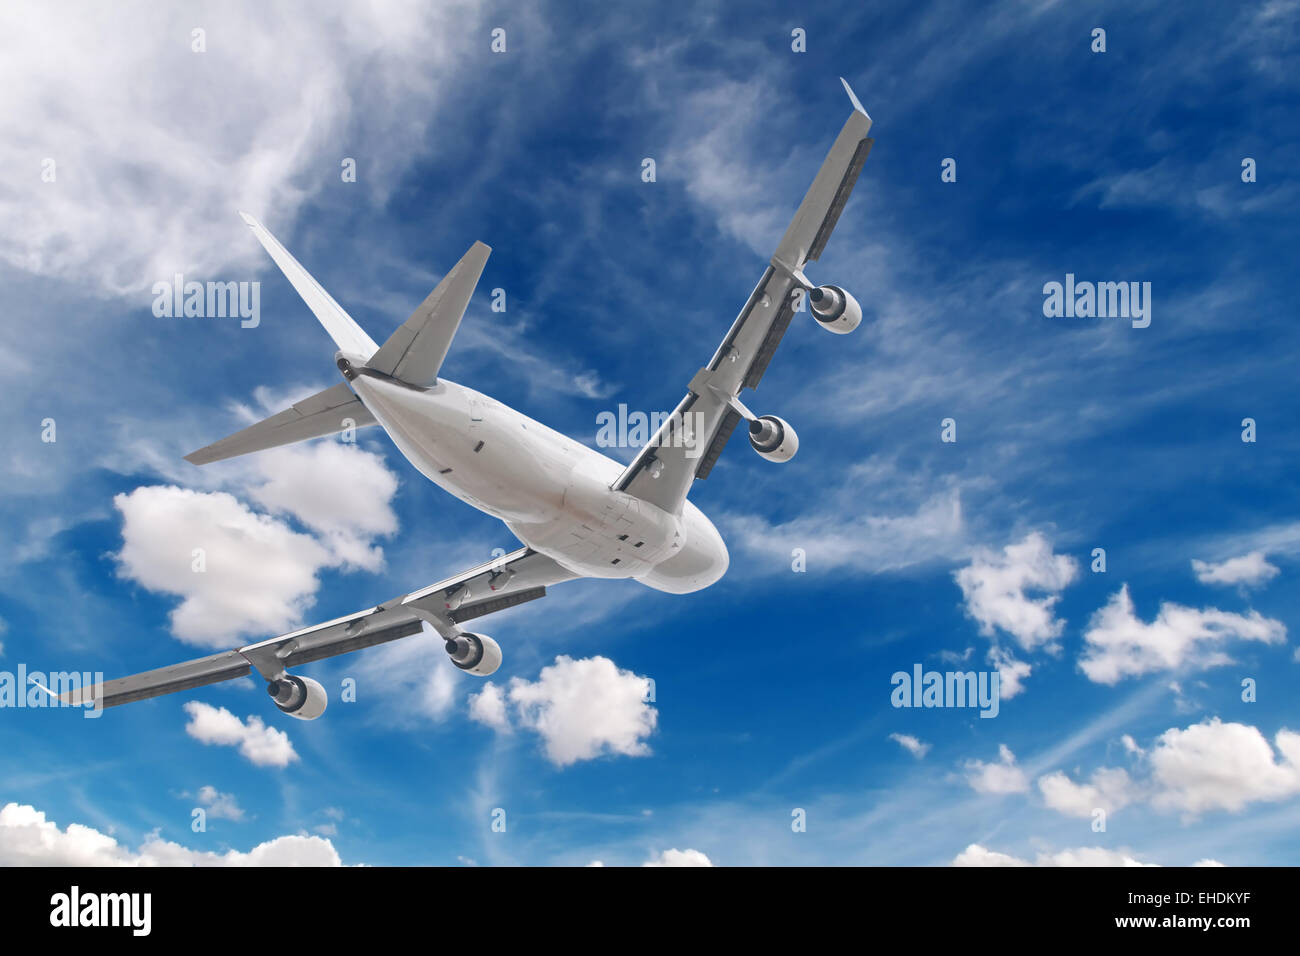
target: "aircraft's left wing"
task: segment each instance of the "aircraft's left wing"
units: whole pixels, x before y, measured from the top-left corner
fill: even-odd
[[[806,282],[801,273],[806,263],[819,258],[853,188],[873,142],[868,136],[872,121],[844,80],[853,108],[762,277],[708,365],[699,370],[688,386],[688,394],[612,486],[674,513],[679,512],[694,480],[708,475],[735,427],[745,418],[737,406],[742,388],[756,388],[794,315]]]
[[[459,624],[545,596],[548,586],[579,577],[545,555],[524,548],[447,579],[363,611],[229,651],[63,693],[59,699],[66,704],[84,705],[94,702],[105,708],[246,676],[254,669],[269,679],[279,671],[420,633],[426,621],[445,637],[457,634]]]

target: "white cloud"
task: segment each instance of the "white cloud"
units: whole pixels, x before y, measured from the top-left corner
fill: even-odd
[[[1053,554],[1051,546],[1042,534],[1034,531],[1019,542],[1005,546],[1001,555],[985,550],[978,553],[969,566],[958,571],[955,576],[965,599],[968,613],[980,624],[981,633],[991,638],[999,630],[1013,637],[1023,649],[1032,650],[1045,645],[1049,647],[1062,632],[1064,621],[1056,618],[1053,611],[1061,591],[1074,580],[1078,569],[1077,562],[1069,556]],[[1041,598],[1031,598],[1026,592],[1045,592]]]
[[[443,649],[443,643],[426,624],[424,634],[385,644],[349,658],[347,662],[351,673],[358,676],[360,686],[383,688],[382,704],[385,717],[402,726],[414,727],[429,720],[442,721],[452,714],[460,695],[474,681],[456,669]]]
[[[341,866],[340,857],[330,841],[319,837],[294,835],[282,836],[258,845],[246,853],[230,850],[224,853],[193,850],[152,834],[135,853],[123,847],[114,838],[89,827],[74,823],[62,829],[32,806],[9,803],[0,809],[0,866]]]
[[[1245,588],[1257,587],[1269,581],[1280,573],[1279,569],[1267,561],[1265,554],[1261,551],[1254,551],[1248,554],[1226,560],[1220,563],[1214,563],[1193,559],[1191,563],[1198,581],[1205,584],[1222,585],[1235,585]]]
[[[227,491],[193,491],[172,485],[141,487],[113,499],[123,518],[123,546],[116,556],[120,574],[149,589],[183,598],[171,615],[171,630],[178,639],[204,647],[220,648],[244,637],[283,633],[298,625],[314,600],[321,569],[338,567],[381,571],[384,553],[370,539],[397,531],[397,520],[390,506],[398,482],[381,457],[335,440],[264,451],[233,471],[234,485],[268,510],[297,519],[316,534],[299,532],[279,517],[258,513]]]
[[[230,494],[197,492],[173,486],[150,486],[115,496],[114,503],[123,516],[123,547],[116,555],[120,574],[153,591],[176,595],[184,599],[171,615],[171,631],[182,640],[202,647],[222,648],[238,637],[282,633],[296,626],[318,587],[316,573],[334,559],[313,537],[294,531],[281,521],[254,513]],[[202,571],[195,571],[195,549],[202,549]]]
[[[610,659],[600,656],[575,660],[561,654],[553,664],[543,668],[536,681],[512,678],[508,694],[520,724],[542,736],[547,757],[555,764],[563,766],[607,754],[643,756],[650,752],[645,740],[655,729],[658,713],[647,699],[652,684],[649,679],[617,667]]]
[[[500,686],[494,683],[487,683],[481,692],[469,698],[469,716],[474,720],[501,731],[508,730],[510,726],[506,706],[506,695]]]
[[[201,807],[205,808],[207,816],[212,818],[239,821],[244,818],[244,811],[238,804],[237,798],[232,794],[223,793],[210,785],[205,785],[198,790],[197,799]]]
[[[238,747],[241,754],[254,765],[283,767],[299,759],[286,733],[275,728],[267,727],[258,716],[250,716],[246,723],[224,708],[219,708],[197,701],[188,701],[183,705],[190,719],[185,728],[187,734],[205,744]]]
[[[670,849],[662,851],[659,856],[642,864],[643,867],[710,867],[714,865],[703,852],[693,849],[680,850],[676,849]]]
[[[1086,783],[1074,781],[1060,770],[1040,777],[1037,784],[1048,807],[1066,815],[1087,818],[1096,807],[1111,813],[1127,805],[1144,803],[1159,811],[1177,811],[1190,818],[1210,810],[1240,811],[1251,803],[1282,800],[1300,794],[1300,734],[1282,728],[1275,736],[1273,748],[1256,727],[1234,722],[1225,723],[1216,717],[1182,728],[1172,728],[1159,735],[1149,750],[1144,750],[1129,734],[1121,738],[1127,752],[1148,772],[1136,779],[1121,768],[1099,768]]]
[[[1088,819],[1098,807],[1110,814],[1134,801],[1135,796],[1133,782],[1125,770],[1117,768],[1102,768],[1094,772],[1089,783],[1076,783],[1061,771],[1039,777],[1037,783],[1047,806],[1063,814]]]
[[[960,497],[956,492],[938,494],[918,504],[912,512],[892,515],[863,514],[860,490],[853,487],[853,493],[835,502],[823,502],[818,511],[776,525],[762,515],[727,515],[721,519],[730,543],[764,559],[770,568],[788,570],[792,549],[799,548],[806,553],[810,568],[821,572],[842,567],[869,574],[895,570],[958,554],[964,529]]]
[[[1146,867],[1159,865],[1139,861],[1128,853],[1099,847],[1067,849],[1054,853],[1040,853],[1034,862],[990,850],[978,844],[971,844],[951,862],[953,866],[968,867],[984,866],[1045,867]]]
[[[261,213],[268,222],[283,223],[315,192],[328,187],[320,157],[347,155],[346,143],[382,144],[365,152],[357,187],[383,198],[400,168],[419,157],[462,50],[480,15],[471,3],[422,4],[408,0],[370,0],[337,12],[314,11],[312,16],[267,17],[260,3],[244,0],[205,10],[206,53],[191,51],[195,16],[182,8],[138,2],[75,5],[75,16],[38,3],[0,5],[0,101],[5,135],[0,136],[0,166],[30,172],[13,178],[0,194],[0,212],[10,226],[0,238],[0,260],[33,273],[67,278],[100,293],[146,292],[153,282],[183,271],[187,278],[231,278],[219,271],[261,264],[261,253],[234,212],[241,208]],[[56,160],[56,182],[41,182],[42,160]],[[401,102],[402,110],[375,108]]]
[[[896,742],[914,756],[918,759],[922,759],[928,752],[931,748],[931,744],[922,742],[916,737],[912,735],[896,733],[890,733],[890,739]]]
[[[1032,667],[1028,663],[1018,660],[1006,649],[998,646],[992,646],[986,655],[988,662],[996,668],[999,674],[999,698],[1004,700],[1012,698],[1024,690],[1024,680],[1032,673]]]
[[[292,515],[321,536],[322,542],[342,564],[375,572],[383,569],[383,550],[371,545],[370,538],[395,534],[399,525],[390,505],[398,486],[397,476],[386,467],[383,457],[334,439],[264,451],[255,457],[266,482],[250,489],[250,497],[269,511]]]
[[[1179,810],[1191,815],[1210,810],[1238,811],[1251,802],[1277,800],[1300,794],[1300,733],[1282,729],[1274,737],[1278,757],[1257,727],[1212,719],[1183,729],[1171,728],[1158,738],[1150,756],[1153,783],[1158,788],[1152,802],[1158,808]]]
[[[1230,663],[1231,659],[1220,647],[1230,639],[1251,640],[1270,644],[1285,642],[1286,629],[1280,621],[1265,618],[1255,611],[1243,615],[1212,609],[1198,610],[1168,602],[1162,603],[1157,617],[1150,625],[1138,619],[1126,583],[1104,607],[1095,612],[1084,635],[1087,648],[1078,665],[1090,679],[1098,683],[1113,684],[1124,678],[1160,670],[1203,669]]]
[[[999,746],[999,759],[996,763],[971,760],[966,763],[967,781],[974,790],[981,793],[1004,794],[1024,792],[1028,790],[1028,778],[1022,769],[1016,765],[1015,756],[1006,745]]]
[[[1028,862],[1010,855],[990,850],[978,844],[971,844],[954,858],[951,865],[958,867],[1025,867],[1030,865]]]

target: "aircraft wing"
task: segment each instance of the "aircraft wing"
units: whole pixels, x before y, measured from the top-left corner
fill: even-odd
[[[428,622],[444,636],[455,634],[459,624],[545,596],[547,586],[579,577],[545,555],[524,548],[447,579],[363,611],[243,647],[60,694],[61,702],[80,706],[97,700],[105,708],[247,676],[254,669],[270,680],[282,670],[414,635]]]
[[[742,388],[756,388],[800,303],[802,270],[806,263],[819,258],[847,200],[874,141],[868,135],[872,122],[847,84],[842,80],[854,107],[792,220],[768,267],[708,365],[696,373],[683,400],[612,486],[678,514],[695,479],[705,479],[742,416],[735,406]]]

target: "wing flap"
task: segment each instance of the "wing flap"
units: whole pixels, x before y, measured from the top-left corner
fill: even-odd
[[[418,634],[427,621],[440,631],[454,632],[457,623],[485,616],[545,596],[547,586],[580,577],[543,554],[524,548],[375,607],[240,648],[71,691],[59,695],[65,704],[83,704],[98,700],[103,708],[196,688],[249,675],[254,669],[268,679],[286,668],[306,664]]]
[[[109,707],[191,689],[245,676],[251,672],[247,661],[236,651],[232,650],[197,659],[63,693],[59,698],[64,704],[82,705],[97,700],[100,706]]]
[[[870,149],[871,141],[866,138],[873,122],[844,82],[854,107],[812,183],[777,249],[775,258],[798,270],[807,262],[818,258],[847,200]]]

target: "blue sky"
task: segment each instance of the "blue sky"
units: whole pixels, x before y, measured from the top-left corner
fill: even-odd
[[[379,433],[196,469],[182,455],[335,380],[330,342],[237,217],[256,213],[375,339],[383,341],[475,239],[494,250],[443,373],[593,444],[601,410],[669,410],[741,308],[847,113],[843,74],[873,117],[876,144],[813,280],[845,285],[865,307],[859,332],[835,339],[796,321],[749,406],[797,425],[800,455],[776,467],[735,441],[692,497],[727,538],[732,569],[714,588],[679,598],[625,582],[578,582],[489,621],[507,657],[491,688],[455,673],[429,635],[311,666],[327,688],[353,677],[359,694],[310,724],[282,718],[250,680],[121,707],[90,721],[71,711],[0,709],[0,862],[332,862],[378,864],[902,864],[1099,862],[1293,864],[1300,845],[1300,723],[1295,710],[1300,519],[1296,486],[1294,225],[1300,203],[1295,2],[1234,5],[896,4],[791,13],[783,4],[697,4],[689,11],[380,3],[290,17],[239,4],[163,14],[140,4],[107,23],[91,6],[74,25],[22,5],[3,12],[5,116],[0,345],[9,359],[0,526],[0,669],[140,671],[371,606],[517,546],[504,527],[424,482]],[[996,719],[962,709],[894,709],[890,675],[924,668],[1002,670],[1004,695]],[[151,285],[178,272],[197,280],[261,281],[261,322],[153,316]],[[1151,282],[1152,322],[1044,317],[1043,284],[1079,280]],[[198,545],[220,560],[202,577],[187,567]],[[492,288],[506,290],[506,312],[489,310]]]

